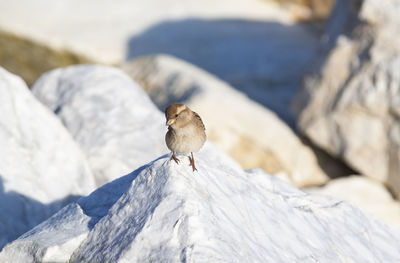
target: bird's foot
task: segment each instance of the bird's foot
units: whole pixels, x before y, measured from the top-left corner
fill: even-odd
[[[173,153],[170,159],[170,160],[174,160],[178,165],[180,161],[176,156],[174,152]]]
[[[188,156],[190,162],[189,166],[191,166],[193,171],[193,172],[198,170],[197,169],[195,166],[194,157],[193,158],[193,153],[191,153],[192,157]]]

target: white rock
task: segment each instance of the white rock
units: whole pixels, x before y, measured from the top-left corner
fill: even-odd
[[[288,126],[284,123],[272,112],[251,100],[224,82],[204,71],[188,63],[173,57],[162,55],[143,57],[125,65],[123,69],[137,81],[146,91],[162,111],[171,103],[179,101],[184,103],[200,114],[205,124],[208,138],[220,148],[240,162],[245,169],[254,168],[262,168],[271,174],[286,173],[293,184],[299,186],[323,184],[328,178],[318,166],[316,158],[312,151],[300,141]]]
[[[352,176],[348,177],[340,178],[332,180],[326,185],[320,188],[315,188],[307,189],[307,192],[316,193],[331,196],[338,199],[350,202],[364,211],[385,222],[396,229],[400,230],[400,204],[398,201],[394,201],[392,196],[383,184],[379,182],[366,177],[358,176]]]
[[[56,117],[34,98],[24,82],[18,77],[0,68],[0,180],[0,248],[9,242],[49,217],[68,203],[74,200],[79,196],[87,194],[95,188],[94,180],[83,155],[67,131]]]
[[[257,262],[395,262],[400,259],[399,243],[400,234],[381,223],[364,215],[360,210],[344,202],[304,193],[258,170],[246,173],[208,144],[196,157],[198,172],[193,173],[187,161],[178,165],[170,161],[168,156],[163,156],[131,173],[108,184],[70,206],[6,247],[0,255],[0,260],[27,263],[41,260],[47,257],[46,251],[54,251],[54,247],[75,237],[74,251],[65,250],[59,260],[53,256],[52,260],[60,262]],[[84,240],[75,238],[87,235]],[[78,228],[68,228],[79,224]],[[65,233],[60,239],[59,233]]]
[[[168,152],[164,139],[166,130],[164,117],[156,108],[145,93],[126,75],[117,69],[109,67],[85,65],[87,66],[75,66],[54,70],[44,75],[33,85],[32,90],[35,96],[43,103],[56,113],[81,147],[87,157],[90,166],[95,176],[97,185],[99,186],[129,172],[161,155]]]
[[[344,160],[354,169],[360,173],[383,182],[388,185],[396,195],[400,195],[400,84],[400,18],[399,13],[400,5],[398,0],[390,0],[384,1],[370,0],[362,1],[358,10],[350,1],[339,0],[331,18],[331,23],[327,30],[333,48],[324,59],[321,67],[316,74],[309,76],[306,80],[302,94],[298,98],[297,103],[301,111],[299,119],[299,128],[315,143],[333,155]]]

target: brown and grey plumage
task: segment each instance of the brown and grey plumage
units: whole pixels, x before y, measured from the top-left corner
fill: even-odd
[[[193,171],[196,171],[195,163],[193,153],[199,151],[204,144],[206,140],[205,127],[200,117],[197,113],[190,110],[185,104],[176,103],[168,106],[165,111],[166,121],[168,128],[165,138],[167,146],[172,152],[171,160],[173,160],[179,164],[179,160],[174,153],[186,154],[191,153],[191,158],[189,155],[190,166],[192,166]]]

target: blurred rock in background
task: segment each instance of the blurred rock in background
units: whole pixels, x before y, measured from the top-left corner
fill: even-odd
[[[400,194],[400,38],[400,5],[398,1],[387,1],[383,2],[374,0],[356,1],[345,1],[339,0],[333,13],[327,28],[326,45],[333,43],[333,48],[323,55],[321,67],[305,79],[304,86],[296,102],[296,106],[299,111],[298,127],[310,140],[334,156],[343,160],[355,170],[362,174],[375,179],[386,184],[398,198]]]

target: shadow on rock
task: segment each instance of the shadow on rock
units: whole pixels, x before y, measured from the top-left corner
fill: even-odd
[[[149,28],[140,34],[134,36],[129,40],[126,59],[130,60],[141,56],[160,53],[172,55],[196,65],[226,81],[233,86],[244,92],[252,99],[259,102],[274,111],[290,124],[294,119],[289,110],[289,104],[297,90],[301,77],[314,57],[317,44],[316,34],[303,25],[284,25],[279,23],[228,19],[218,20],[187,19],[175,21],[166,21]]]
[[[54,201],[48,204],[44,204],[36,200],[15,191],[6,191],[4,188],[3,179],[0,174],[0,207],[1,211],[0,216],[0,250],[9,242],[14,240],[27,231],[31,229],[48,218],[59,210],[64,206],[80,198],[80,196],[73,195],[69,195],[62,199]]]
[[[81,207],[84,213],[91,218],[87,227],[91,230],[100,219],[107,215],[110,209],[121,197],[131,186],[132,183],[139,174],[144,170],[150,166],[155,162],[161,159],[166,159],[170,155],[166,154],[159,157],[153,161],[148,164],[142,166],[130,173],[115,180],[104,185],[93,192],[89,196],[81,198],[77,202]]]

